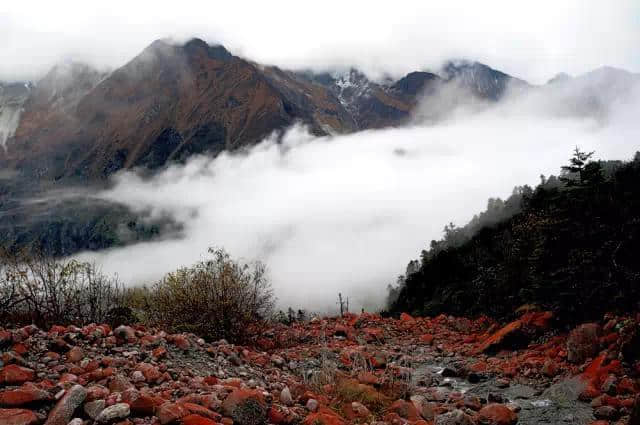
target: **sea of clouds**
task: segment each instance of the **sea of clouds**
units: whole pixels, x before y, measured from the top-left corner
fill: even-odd
[[[540,175],[558,174],[560,166],[566,163],[575,146],[596,152],[597,159],[630,159],[640,146],[639,101],[610,106],[606,118],[563,115],[537,97],[524,97],[477,111],[451,113],[448,118],[430,125],[419,121],[402,128],[363,131],[355,134],[314,137],[302,126],[294,126],[281,137],[273,136],[247,151],[222,154],[215,158],[200,155],[181,165],[173,165],[150,179],[130,170],[116,175],[114,188],[96,195],[100,198],[127,204],[130,208],[160,216],[168,215],[184,225],[183,235],[95,253],[80,254],[80,258],[97,262],[106,273],[116,273],[129,285],[151,283],[167,272],[205,258],[208,246],[223,247],[235,257],[266,262],[280,306],[325,311],[335,309],[338,292],[349,297],[353,309],[381,307],[388,283],[393,283],[410,259],[416,258],[432,239],[440,239],[444,225],[450,222],[462,225],[485,208],[488,197],[508,197],[515,185],[538,184]]]

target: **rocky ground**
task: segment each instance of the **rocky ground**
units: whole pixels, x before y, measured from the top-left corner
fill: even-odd
[[[584,324],[565,335],[553,330],[551,313],[528,313],[503,328],[487,319],[473,320],[449,317],[384,319],[371,314],[315,320],[290,326],[280,325],[260,331],[260,337],[248,346],[233,345],[223,341],[209,342],[190,334],[171,335],[159,330],[135,326],[88,325],[82,328],[55,326],[46,331],[33,326],[0,331],[0,425],[82,425],[97,424],[255,425],[264,424],[340,425],[353,424],[389,425],[510,424],[640,424],[640,365],[638,361],[640,317],[605,317],[601,323]]]

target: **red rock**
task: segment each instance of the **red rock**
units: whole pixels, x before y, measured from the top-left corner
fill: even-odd
[[[279,410],[273,406],[269,409],[267,416],[270,424],[271,423],[276,424],[276,425],[284,423],[286,419],[286,416]]]
[[[417,410],[414,404],[410,402],[403,400],[397,400],[389,407],[388,411],[393,412],[397,414],[401,417],[410,421],[415,421],[419,419],[419,415]]]
[[[159,407],[165,403],[165,400],[157,396],[141,393],[134,389],[129,389],[122,393],[122,401],[129,404],[132,413],[145,416],[153,415]]]
[[[421,341],[419,342],[429,345],[433,344],[434,336],[430,334],[425,334],[421,336],[420,336],[419,340]]]
[[[514,412],[504,405],[495,403],[486,406],[479,411],[477,417],[479,423],[485,425],[512,425],[517,423],[517,416]]]
[[[152,335],[145,335],[141,337],[140,342],[142,346],[151,346],[156,344],[159,342],[158,338]]]
[[[156,415],[162,425],[176,422],[191,413],[181,405],[176,403],[166,402],[159,407]]]
[[[359,372],[357,376],[358,381],[363,384],[371,385],[375,385],[379,383],[379,381],[378,377],[374,374],[370,372]]]
[[[342,408],[342,412],[347,419],[352,420],[358,418],[362,419],[367,418],[371,415],[371,413],[368,408],[361,403],[355,401],[350,403],[345,403]]]
[[[631,394],[635,393],[637,389],[635,384],[633,380],[629,378],[625,377],[621,379],[618,382],[616,390],[618,394]]]
[[[214,376],[208,376],[204,378],[204,382],[209,385],[214,385],[218,384],[218,378]]]
[[[379,342],[383,342],[385,338],[385,333],[383,329],[381,328],[364,328],[363,331],[365,334],[367,341],[370,342],[376,341]]]
[[[271,350],[275,348],[276,346],[275,342],[271,339],[265,338],[258,338],[257,342],[256,340],[256,345],[261,349],[265,351]]]
[[[327,408],[320,408],[318,412],[309,414],[302,423],[304,425],[345,425],[345,420],[339,416],[334,412]]]
[[[557,374],[558,370],[558,367],[556,362],[550,359],[547,359],[544,364],[542,368],[542,372],[545,376],[549,377],[553,377]]]
[[[50,352],[45,353],[45,356],[53,360],[57,360],[60,358],[60,354],[57,353],[52,351],[48,351]]]
[[[0,383],[10,385],[21,384],[28,381],[33,381],[35,378],[35,372],[31,369],[30,369],[13,364],[10,364],[0,369]]]
[[[486,362],[482,361],[477,361],[470,365],[469,370],[475,372],[482,372],[487,371],[488,367]]]
[[[52,336],[54,335],[58,335],[66,333],[66,327],[61,326],[57,325],[53,325],[50,329],[48,333]]]
[[[583,401],[588,401],[593,399],[601,395],[601,392],[594,386],[590,383],[588,383],[585,387],[580,393],[579,395],[579,399]]]
[[[369,359],[372,367],[377,369],[381,369],[386,367],[387,363],[387,359],[386,355],[382,352],[375,352]]]
[[[218,413],[212,411],[205,407],[198,404],[186,402],[180,404],[187,409],[190,413],[199,415],[216,421],[221,419],[221,415]]]
[[[191,414],[186,416],[181,419],[182,424],[187,425],[218,425],[218,423],[212,419],[208,418],[195,414]]]
[[[75,385],[70,388],[58,402],[54,408],[49,414],[45,423],[45,425],[67,425],[71,419],[74,412],[80,406],[87,396],[87,390],[83,387],[79,385]]]
[[[352,339],[354,332],[353,328],[346,326],[342,324],[337,324],[334,329],[334,335],[337,336],[342,336],[347,338]]]
[[[100,365],[100,363],[96,360],[92,360],[84,367],[84,371],[87,372],[91,372],[96,370],[99,369]]]
[[[0,347],[6,345],[10,345],[12,341],[12,334],[8,331],[4,330],[0,330]]]
[[[410,315],[406,313],[403,312],[400,316],[400,321],[401,321],[408,324],[414,324],[416,320]]]
[[[24,409],[0,409],[0,425],[34,425],[39,422],[38,417],[32,411]]]
[[[475,354],[480,353],[487,351],[492,348],[501,344],[506,337],[518,331],[522,328],[522,323],[519,319],[508,324],[490,336],[486,339],[473,351]]]
[[[183,350],[188,350],[191,346],[191,345],[188,339],[183,335],[173,335],[171,339],[174,345]]]
[[[601,330],[599,325],[595,323],[588,323],[579,326],[572,331],[571,332],[567,340],[567,361],[574,363],[582,363],[588,358],[593,358],[598,354],[600,347],[599,342],[599,338]]]
[[[94,385],[87,388],[87,394],[86,401],[92,401],[100,399],[105,399],[109,394],[109,390],[106,388],[102,386],[98,385]]]
[[[67,354],[67,358],[69,362],[75,363],[78,362],[84,358],[84,353],[82,349],[78,347],[73,347]]]
[[[142,372],[147,382],[153,383],[158,381],[162,376],[162,375],[158,368],[148,363],[139,363],[135,370]]]
[[[12,346],[12,351],[13,351],[21,356],[26,354],[28,351],[28,349],[26,345],[22,343],[17,343]]]
[[[124,377],[120,375],[115,375],[117,376],[112,377],[109,383],[109,390],[112,392],[124,392],[126,389],[134,387],[129,380]]]
[[[230,393],[224,401],[222,405],[223,413],[227,416],[232,418],[235,424],[244,425],[259,425],[266,419],[267,411],[263,396],[259,391],[241,389],[237,388]]]
[[[549,311],[545,311],[543,312],[532,312],[526,313],[519,319],[525,327],[533,328],[541,330],[546,330],[550,328],[551,321],[553,318],[553,313]]]
[[[387,412],[383,417],[383,421],[392,425],[405,425],[406,421],[397,414],[398,413],[392,412]]]
[[[163,347],[156,347],[152,352],[152,356],[157,359],[162,359],[166,357],[167,355],[167,350]]]
[[[30,383],[27,383],[18,389],[0,392],[0,405],[5,406],[12,406],[10,407],[20,406],[38,401],[50,400],[51,396],[48,392],[41,389]]]

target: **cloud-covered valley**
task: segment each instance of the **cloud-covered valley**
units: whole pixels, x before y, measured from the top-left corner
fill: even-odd
[[[515,185],[537,184],[540,174],[558,174],[560,165],[564,164],[576,145],[606,159],[630,159],[636,150],[640,129],[635,120],[640,109],[638,101],[611,107],[606,121],[570,116],[559,118],[536,99],[526,98],[474,113],[456,114],[434,126],[419,123],[403,128],[365,131],[353,134],[314,138],[302,127],[294,127],[280,138],[273,137],[244,152],[224,153],[213,159],[202,155],[181,164],[174,164],[150,179],[130,171],[117,174],[113,188],[96,196],[156,215],[169,215],[184,225],[181,237],[155,241],[79,256],[97,262],[107,273],[116,273],[128,284],[151,283],[165,273],[201,259],[209,246],[225,247],[233,256],[266,262],[280,305],[323,310],[334,309],[338,291],[348,296],[354,308],[379,306],[385,294],[384,288],[403,272],[405,264],[441,234],[445,223],[463,224],[485,208],[488,197],[507,197]]]

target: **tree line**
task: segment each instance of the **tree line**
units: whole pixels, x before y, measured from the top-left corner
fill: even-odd
[[[562,167],[560,176],[542,177],[535,189],[527,186],[518,187],[506,201],[490,199],[486,210],[465,226],[446,225],[442,240],[431,242],[430,247],[422,251],[420,258],[409,263],[405,274],[389,287],[387,308],[392,314],[406,311],[421,315],[436,315],[442,313],[462,315],[488,315],[498,318],[511,318],[518,309],[529,308],[551,309],[557,313],[558,320],[567,323],[599,318],[607,311],[634,311],[640,307],[640,265],[635,259],[640,248],[640,152],[630,161],[592,161],[593,152],[584,152],[576,148],[568,164]]]

